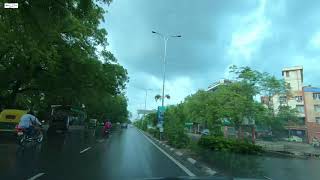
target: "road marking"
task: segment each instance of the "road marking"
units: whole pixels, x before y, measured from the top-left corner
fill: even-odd
[[[34,180],[40,177],[46,173],[38,173],[38,174],[28,179],[29,180]]]
[[[182,156],[184,154],[182,152],[178,151],[174,152],[179,156]]]
[[[217,172],[207,167],[203,168],[205,169],[205,172],[211,176],[215,175]]]
[[[98,139],[97,142],[102,143],[106,140],[103,139]]]
[[[142,132],[140,131],[142,130],[139,130],[145,138],[157,148],[171,160],[179,167],[188,175],[191,176],[195,176],[195,174],[194,174],[188,169],[179,162],[176,160],[162,149],[157,145],[148,137]]]
[[[90,149],[92,148],[90,147],[89,147],[85,149],[81,151],[80,150],[80,154],[81,154],[89,150]]]
[[[187,159],[191,164],[195,164],[197,161],[192,158],[187,158]]]
[[[269,180],[271,180],[273,179],[266,176],[262,176],[265,178]]]

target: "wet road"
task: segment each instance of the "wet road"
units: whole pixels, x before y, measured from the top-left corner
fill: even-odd
[[[14,138],[0,135],[0,179],[27,179],[37,175],[41,176],[37,179],[139,179],[155,177],[169,177],[186,176],[186,173],[183,171],[152,144],[135,128],[131,127],[127,129],[120,129],[114,130],[108,139],[103,139],[100,135],[101,130],[74,130],[65,135],[61,134],[49,135],[45,137],[45,141],[40,145],[28,147],[24,149],[20,148],[14,142]]]

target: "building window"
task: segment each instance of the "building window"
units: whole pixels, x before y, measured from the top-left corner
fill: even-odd
[[[279,99],[280,104],[286,104],[287,103],[287,99],[286,96],[280,96]]]
[[[316,100],[320,100],[320,93],[313,93],[313,99]]]
[[[300,125],[305,125],[305,117],[299,117],[298,120],[297,124],[298,123]]]
[[[291,84],[289,83],[287,83],[287,88],[290,89],[291,89]]]
[[[287,78],[288,76],[289,78],[289,71],[287,71],[285,73]]]
[[[303,97],[301,96],[295,96],[296,101],[298,102],[302,102],[303,101]]]
[[[299,113],[304,113],[304,106],[302,105],[296,105],[296,108]]]
[[[320,123],[320,117],[316,117],[316,121],[319,125]]]

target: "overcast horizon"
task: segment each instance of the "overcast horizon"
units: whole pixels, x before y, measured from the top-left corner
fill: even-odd
[[[145,89],[155,89],[148,92],[147,109],[154,109],[161,103],[154,100],[154,96],[161,93],[162,79],[163,42],[161,38],[151,33],[152,30],[172,35],[181,35],[183,38],[173,38],[168,41],[166,94],[170,94],[171,100],[166,100],[166,104],[175,104],[181,102],[184,98],[200,89],[205,89],[214,82],[223,78],[228,78],[228,69],[229,65],[249,66],[257,70],[270,73],[281,79],[281,70],[285,67],[302,65],[304,69],[304,85],[320,86],[318,69],[320,44],[320,23],[316,18],[320,13],[317,9],[320,2],[302,1],[290,1],[240,0],[217,1],[205,0],[194,1],[182,0],[164,0],[160,1],[150,0],[114,0],[108,8],[105,17],[105,21],[102,25],[108,32],[109,49],[123,66],[128,70],[130,81],[127,86],[126,94],[129,100],[128,107],[136,118],[136,109],[144,109]]]

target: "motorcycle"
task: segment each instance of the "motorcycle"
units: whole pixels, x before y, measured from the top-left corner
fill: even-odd
[[[17,138],[17,142],[20,146],[24,146],[28,143],[36,142],[37,143],[41,143],[43,139],[43,133],[41,129],[35,130],[37,131],[34,135],[30,135],[24,128],[20,128],[17,126],[16,125]]]
[[[107,129],[103,130],[103,137],[108,138],[110,134],[110,129]]]
[[[315,139],[312,139],[312,144],[314,148],[320,148],[320,142],[317,138],[313,138]]]

